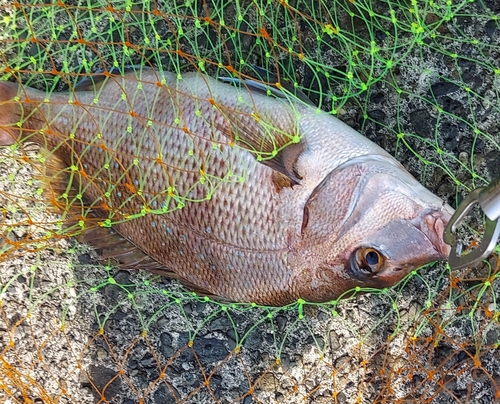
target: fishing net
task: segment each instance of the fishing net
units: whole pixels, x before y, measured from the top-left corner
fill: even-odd
[[[176,283],[145,271],[126,271],[96,260],[95,251],[70,236],[78,231],[64,226],[65,216],[44,197],[45,183],[39,179],[47,159],[32,142],[0,149],[0,401],[7,403],[318,403],[426,402],[441,403],[490,403],[500,398],[499,315],[496,299],[499,290],[497,252],[475,268],[453,271],[444,264],[431,265],[414,272],[393,288],[376,291],[357,291],[351,298],[321,304],[300,301],[281,308],[222,303],[193,293]],[[335,115],[390,152],[424,185],[455,207],[465,194],[500,174],[500,39],[499,4],[493,0],[382,0],[283,0],[88,1],[29,2],[0,0],[0,78],[50,92],[67,91],[93,72],[147,65],[180,75],[194,69],[212,76],[250,75],[258,65],[273,73],[291,89],[300,90],[320,108]],[[476,246],[482,231],[482,217],[476,212],[462,233],[470,247]],[[79,225],[83,228],[99,224],[84,214]]]

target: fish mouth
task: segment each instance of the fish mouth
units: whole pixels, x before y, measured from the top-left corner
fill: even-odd
[[[451,251],[451,246],[445,243],[444,238],[444,233],[446,225],[448,224],[454,211],[451,206],[447,204],[444,204],[439,210],[433,209],[427,209],[421,213],[418,217],[413,220],[412,223],[416,227],[424,234],[436,251],[441,260],[447,260]]]

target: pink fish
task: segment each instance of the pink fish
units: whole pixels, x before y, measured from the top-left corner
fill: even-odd
[[[84,238],[127,267],[145,268],[179,280],[193,290],[227,300],[272,305],[283,305],[301,298],[307,301],[322,302],[338,298],[354,287],[385,288],[395,284],[411,271],[430,262],[447,258],[450,250],[441,237],[453,210],[420,184],[388,153],[333,116],[284,93],[267,95],[250,81],[235,87],[198,73],[187,73],[180,76],[152,69],[131,68],[123,75],[112,73],[98,74],[66,93],[46,93],[10,82],[0,82],[0,146],[33,142],[46,149],[49,185],[57,194],[52,198],[67,217],[77,221],[76,227],[84,233]],[[90,230],[90,217],[96,217],[101,226]]]

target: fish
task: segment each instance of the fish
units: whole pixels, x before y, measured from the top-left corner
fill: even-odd
[[[281,306],[299,301],[327,302],[351,295],[353,290],[379,289],[393,286],[412,271],[433,261],[446,260],[451,249],[443,240],[443,231],[454,209],[419,183],[393,156],[337,118],[289,92],[281,83],[268,83],[242,78],[218,80],[200,72],[178,74],[153,68],[132,67],[120,72],[114,70],[97,72],[66,91],[49,93],[9,81],[0,81],[0,146],[19,146],[31,141],[44,149],[44,164],[52,167],[51,174],[45,174],[52,204],[58,207],[68,221],[71,217],[85,240],[124,267],[148,270],[177,280],[194,291],[225,301]]]

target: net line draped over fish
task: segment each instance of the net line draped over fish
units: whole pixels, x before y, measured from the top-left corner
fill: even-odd
[[[0,149],[0,402],[87,403],[97,402],[136,403],[279,403],[384,402],[489,403],[500,397],[497,253],[475,268],[452,272],[446,265],[432,265],[411,274],[395,287],[323,304],[299,302],[280,308],[219,302],[190,292],[177,283],[144,271],[126,271],[96,260],[96,252],[69,236],[143,215],[167,214],[188,201],[204,202],[222,181],[247,181],[245,170],[234,176],[216,176],[207,162],[222,149],[197,150],[196,136],[189,134],[193,148],[167,169],[173,183],[149,197],[138,192],[118,210],[108,206],[109,215],[97,218],[88,213],[104,200],[84,201],[79,189],[53,189],[43,176],[54,178],[62,172],[54,158],[30,142]],[[137,96],[143,69],[154,67],[180,77],[194,70],[213,77],[257,78],[291,98],[304,94],[317,106],[341,119],[393,154],[418,180],[454,207],[465,194],[500,174],[500,99],[500,6],[494,1],[306,1],[105,1],[90,0],[59,2],[0,1],[0,78],[50,93],[47,108],[55,107],[54,94],[66,91],[78,98],[77,86],[97,71],[126,72],[132,65],[137,75]],[[254,117],[272,144],[253,149],[257,160],[270,158],[281,150],[272,142],[284,132]],[[482,217],[477,213],[463,230],[469,246],[475,246],[482,229]],[[134,187],[139,190],[161,156],[145,161],[131,160],[140,175]],[[143,139],[155,152],[154,122],[143,120]],[[193,174],[192,186],[182,190],[175,181],[176,172],[188,170]],[[102,162],[102,178],[112,191],[117,180],[107,176],[113,155]],[[62,173],[76,184],[82,168],[77,161]],[[182,127],[184,110],[172,124]],[[60,144],[77,146],[71,135]],[[272,73],[265,78],[257,65]]]

